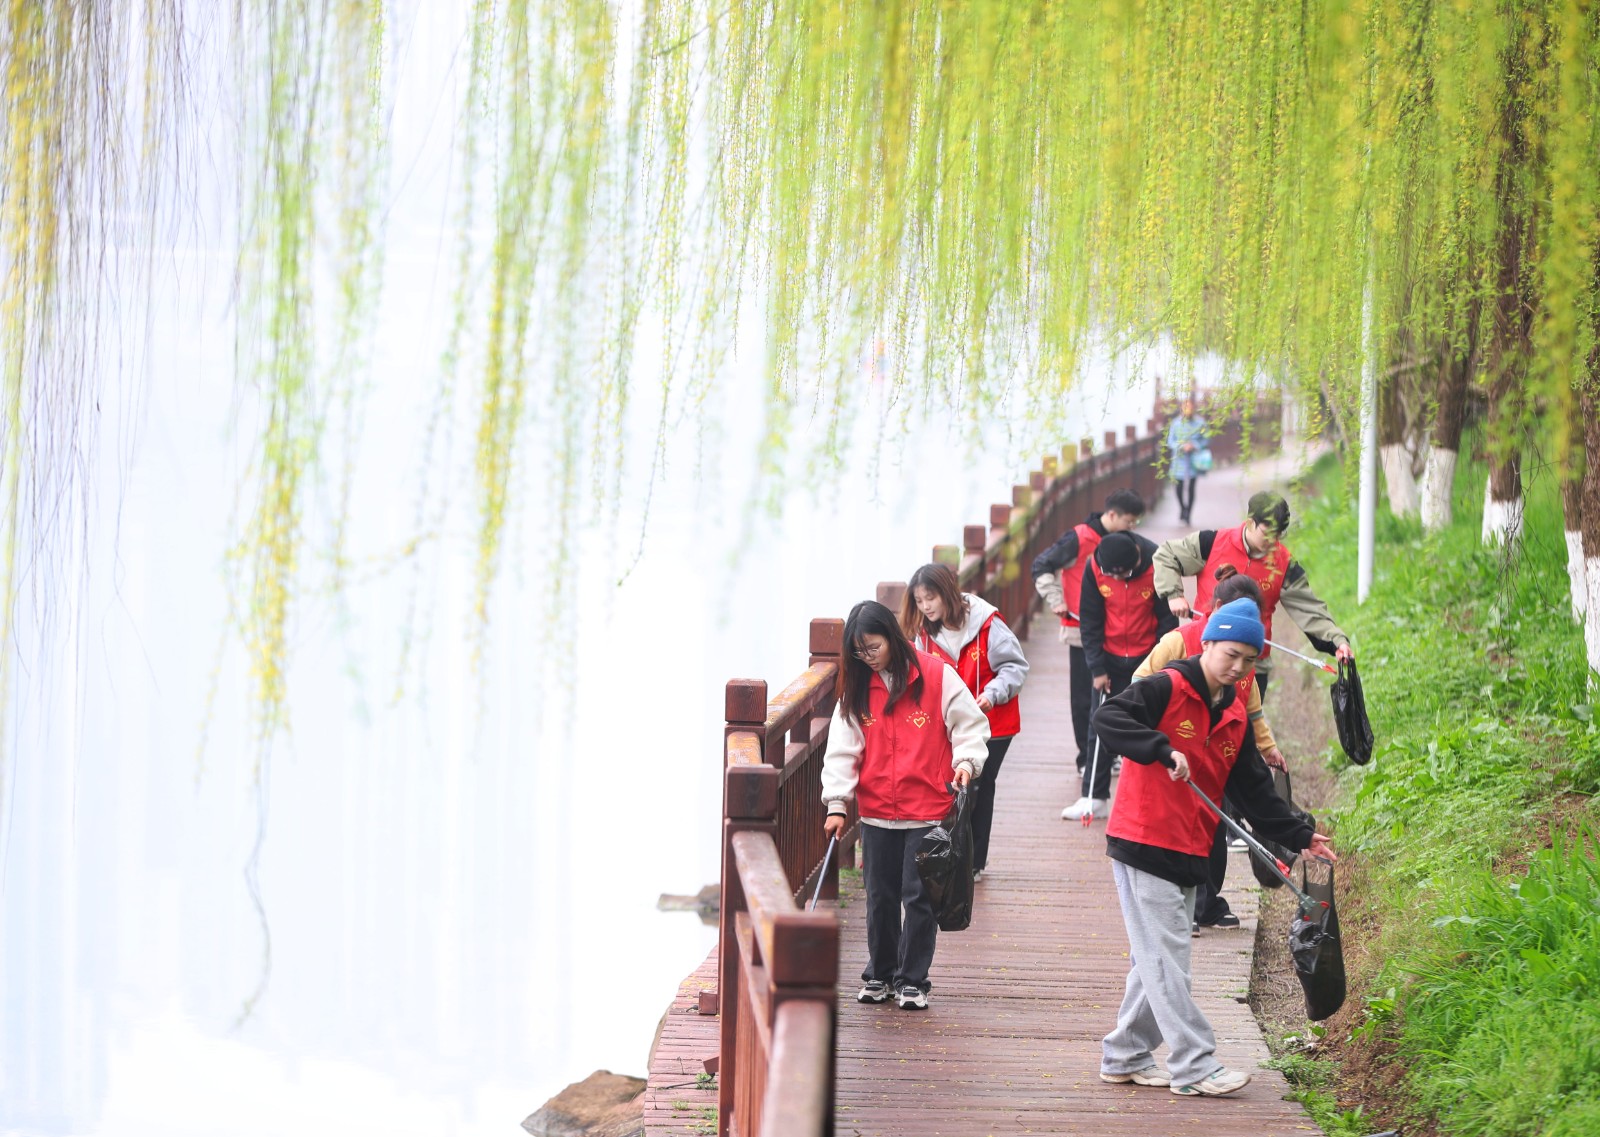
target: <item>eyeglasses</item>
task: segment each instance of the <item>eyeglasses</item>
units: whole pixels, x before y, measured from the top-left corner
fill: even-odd
[[[854,649],[851,653],[855,658],[864,662],[869,662],[881,652],[886,651],[887,647],[869,647],[855,650]]]

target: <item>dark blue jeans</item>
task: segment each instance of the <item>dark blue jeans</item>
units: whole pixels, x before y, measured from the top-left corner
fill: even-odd
[[[973,868],[975,872],[986,868],[992,825],[996,789],[995,784],[1012,738],[1007,737],[989,740],[988,752],[982,774],[973,784],[973,800],[971,818],[974,846]]]
[[[932,988],[928,978],[935,947],[937,926],[931,901],[925,892],[913,858],[926,828],[890,829],[862,823],[861,830],[867,915],[868,964],[862,974],[863,983],[879,979],[897,990],[904,986],[915,986],[926,992]]]

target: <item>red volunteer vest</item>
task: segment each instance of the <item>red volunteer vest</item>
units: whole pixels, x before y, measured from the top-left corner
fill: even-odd
[[[1206,619],[1191,620],[1179,629],[1188,656],[1194,656],[1200,653],[1202,647],[1203,635]],[[1256,675],[1253,667],[1236,684],[1239,693],[1238,697],[1247,702]]]
[[[1231,564],[1257,582],[1262,594],[1261,617],[1267,638],[1272,638],[1272,617],[1281,595],[1283,580],[1291,559],[1288,549],[1281,542],[1263,558],[1251,558],[1244,543],[1242,526],[1217,532],[1209,557],[1197,578],[1194,608],[1209,613],[1212,607],[1211,599],[1215,586],[1214,572],[1221,564]],[[1271,652],[1270,646],[1264,646],[1260,658],[1265,659]]]
[[[1208,856],[1219,820],[1186,785],[1171,780],[1167,766],[1157,763],[1146,765],[1125,761],[1107,829],[1107,835],[1196,856]],[[1165,668],[1172,681],[1172,697],[1157,727],[1189,761],[1192,780],[1214,802],[1221,802],[1224,787],[1243,745],[1248,723],[1243,701],[1235,698],[1221,716],[1216,727],[1207,732],[1210,719],[1206,698],[1177,669]]]
[[[1099,572],[1098,568],[1091,569],[1093,582],[1104,600],[1105,612],[1104,637],[1104,652],[1115,656],[1140,659],[1149,654],[1159,640],[1157,616],[1151,603],[1154,593],[1152,565],[1142,573],[1126,581]]]
[[[865,742],[857,791],[857,803],[861,817],[879,820],[931,820],[944,818],[953,798],[945,786],[952,778],[953,752],[942,715],[943,660],[919,651],[907,679],[908,686],[920,674],[923,681],[919,700],[903,692],[886,714],[889,694],[882,678],[874,673],[869,689],[869,712],[860,722]]]
[[[960,660],[953,659],[946,650],[925,632],[919,635],[915,644],[916,648],[953,666],[974,696],[979,695],[996,674],[989,661],[988,647],[989,629],[1000,613],[994,612],[986,619],[975,638],[962,649]],[[1020,712],[1017,698],[996,706],[986,712],[992,739],[1015,736],[1020,730]]]
[[[1102,538],[1101,534],[1087,523],[1081,523],[1075,526],[1079,542],[1078,554],[1073,563],[1060,571],[1064,602],[1073,615],[1060,619],[1063,626],[1076,627],[1080,624],[1076,614],[1080,599],[1082,578],[1086,567]]]

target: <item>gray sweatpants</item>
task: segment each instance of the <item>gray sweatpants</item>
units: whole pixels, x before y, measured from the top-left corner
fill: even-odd
[[[1103,1039],[1102,1073],[1128,1074],[1154,1064],[1153,1051],[1164,1039],[1169,1048],[1167,1067],[1174,1085],[1187,1085],[1200,1081],[1221,1067],[1215,1058],[1215,1034],[1191,995],[1191,930],[1196,890],[1180,886],[1114,860],[1111,864],[1130,944],[1130,969],[1115,1029]]]

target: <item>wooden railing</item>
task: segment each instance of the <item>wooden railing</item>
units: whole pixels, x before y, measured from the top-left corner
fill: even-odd
[[[833,909],[803,912],[798,901],[820,882],[823,896],[836,898],[839,868],[853,866],[854,832],[847,832],[825,870],[821,767],[833,706],[842,645],[842,620],[812,621],[810,667],[769,702],[764,680],[732,680],[726,687],[723,864],[719,951],[719,1133],[748,1137],[808,1137],[833,1133],[835,993],[839,956],[839,929]]]

